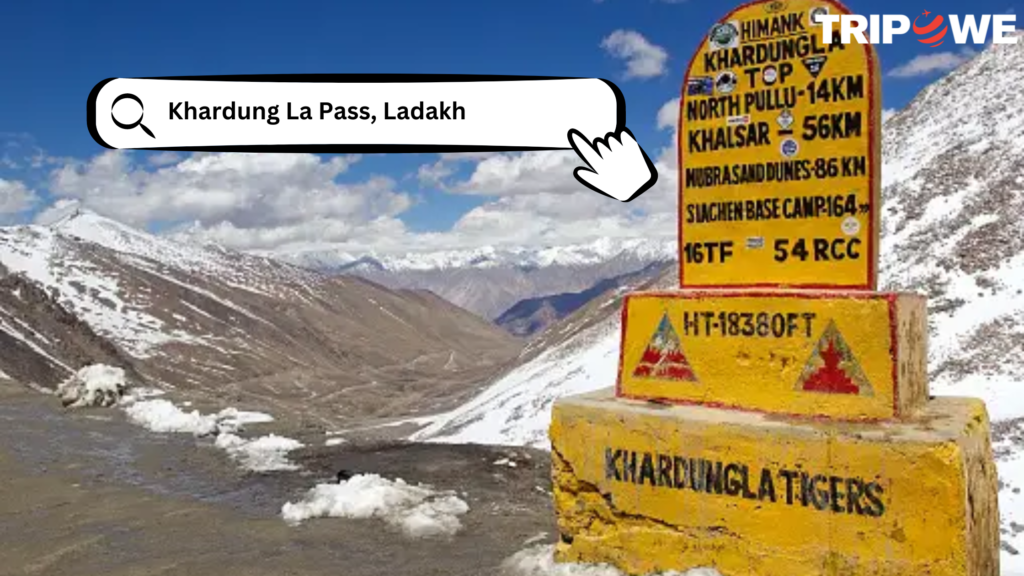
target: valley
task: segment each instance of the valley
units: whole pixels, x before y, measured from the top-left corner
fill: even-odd
[[[208,404],[242,401],[260,408],[329,426],[357,417],[369,419],[442,409],[471,393],[477,383],[518,353],[522,343],[496,327],[424,290],[392,290],[357,277],[335,277],[211,246],[189,246],[153,236],[88,212],[75,212],[51,226],[28,226],[0,229],[0,263],[7,273],[0,301],[3,335],[18,353],[0,356],[0,371],[33,387],[49,388],[86,363],[100,362],[128,368],[140,384],[175,390]]]

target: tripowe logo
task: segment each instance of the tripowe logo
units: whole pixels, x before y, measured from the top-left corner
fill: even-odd
[[[904,15],[846,15],[830,14],[827,7],[817,7],[810,10],[809,21],[814,25],[821,26],[821,38],[825,44],[831,44],[835,35],[835,26],[839,28],[838,38],[841,43],[848,44],[855,41],[862,44],[891,44],[894,36],[906,34],[911,31],[918,36],[917,41],[932,47],[937,47],[950,40],[956,44],[984,44],[989,41],[991,27],[991,41],[996,44],[1017,44],[1018,36],[1014,35],[1016,15],[1012,14],[975,16],[943,15],[925,11],[912,20]]]

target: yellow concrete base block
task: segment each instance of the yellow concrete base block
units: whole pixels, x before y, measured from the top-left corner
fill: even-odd
[[[554,406],[551,430],[555,501],[561,538],[555,557],[560,561],[610,563],[631,574],[712,566],[726,576],[998,576],[997,478],[990,447],[988,415],[982,401],[959,398],[934,398],[906,420],[885,424],[823,422],[696,406],[668,406],[615,398],[612,390],[562,399]]]

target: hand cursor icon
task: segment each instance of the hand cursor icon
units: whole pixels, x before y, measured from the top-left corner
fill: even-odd
[[[574,176],[578,181],[592,190],[623,202],[629,202],[653,186],[657,181],[658,175],[653,163],[638,144],[628,128],[623,128],[618,134],[610,133],[604,138],[596,138],[593,143],[577,130],[571,128],[567,134],[572,147],[588,167],[577,167],[574,171]]]

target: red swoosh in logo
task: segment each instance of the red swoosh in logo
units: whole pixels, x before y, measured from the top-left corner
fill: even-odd
[[[921,15],[914,19],[913,28],[914,32],[919,35],[924,35],[932,33],[936,30],[946,21],[942,15],[937,15],[930,24],[923,26],[918,26],[917,22]],[[918,41],[922,43],[931,45],[933,47],[939,46],[943,43],[943,39],[948,30],[948,24],[939,32],[927,38],[919,38]],[[923,15],[928,16],[931,12],[925,11]]]

